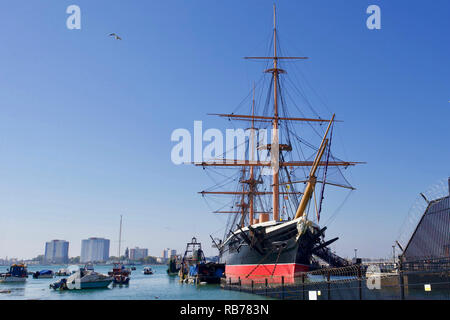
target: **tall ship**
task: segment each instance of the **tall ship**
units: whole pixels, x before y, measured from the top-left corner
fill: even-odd
[[[247,136],[235,148],[240,157],[228,158],[230,150],[193,163],[213,175],[217,184],[199,193],[207,199],[220,199],[222,207],[213,213],[228,216],[223,239],[215,238],[213,246],[219,250],[219,262],[225,264],[225,277],[248,279],[264,276],[284,276],[286,281],[324,264],[335,267],[345,266],[349,262],[333,253],[329,246],[339,238],[325,240],[326,226],[321,226],[320,219],[326,193],[334,187],[354,190],[343,175],[344,170],[362,162],[345,161],[338,158],[331,151],[335,124],[342,121],[330,112],[329,117],[321,118],[314,110],[302,91],[291,78],[284,78],[288,73],[284,67],[295,60],[306,60],[308,57],[284,56],[279,45],[274,5],[273,33],[271,37],[270,52],[266,56],[248,57],[244,59],[265,62],[266,66],[263,77],[253,86],[246,99],[238,108],[247,108],[247,112],[234,112],[226,114],[212,114],[233,121],[245,123]],[[301,95],[306,110],[302,110],[285,86]],[[314,113],[314,117],[306,116],[308,109]],[[326,208],[330,218],[334,208]]]

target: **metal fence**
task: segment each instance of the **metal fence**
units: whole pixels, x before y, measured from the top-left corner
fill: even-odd
[[[435,300],[450,299],[450,258],[434,259],[395,264],[385,264],[355,265],[347,267],[331,269],[327,268],[304,273],[297,274],[293,277],[275,276],[260,276],[254,275],[250,278],[241,279],[228,277],[223,280],[221,285],[225,289],[252,293],[278,299],[309,300],[398,300],[431,299]]]

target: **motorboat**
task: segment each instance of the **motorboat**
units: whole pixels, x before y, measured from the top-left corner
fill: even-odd
[[[50,288],[57,290],[73,290],[86,289],[103,288],[107,288],[113,281],[113,276],[106,275],[93,271],[80,268],[78,271],[67,278],[64,278],[50,285]]]
[[[42,270],[40,271],[35,271],[37,272],[33,273],[33,277],[34,279],[47,278],[53,278],[54,276],[54,272],[51,270]]]
[[[146,275],[152,275],[154,273],[151,267],[147,266],[143,268],[143,273]]]
[[[28,277],[28,273],[26,265],[22,264],[12,264],[6,273],[0,273],[0,283],[13,282],[25,282]]]

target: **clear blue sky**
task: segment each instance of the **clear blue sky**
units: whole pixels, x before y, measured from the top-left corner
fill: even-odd
[[[224,218],[212,214],[197,192],[212,183],[199,167],[175,166],[170,162],[171,134],[175,128],[192,128],[193,120],[204,120],[205,126],[218,127],[223,121],[209,117],[207,113],[232,111],[247,93],[253,81],[261,76],[260,65],[244,61],[241,57],[264,53],[264,44],[271,32],[273,1],[250,0],[240,1],[137,1],[45,0],[39,1],[3,0],[0,12],[0,209],[0,257],[32,257],[43,253],[45,240],[58,239],[70,240],[70,256],[79,256],[81,239],[91,236],[103,236],[112,240],[111,253],[117,253],[119,215],[124,214],[124,246],[148,247],[151,255],[160,255],[164,247],[182,249],[193,234],[205,243],[207,253],[215,253],[209,246],[209,234],[221,235]],[[333,112],[346,121],[338,129],[346,151],[336,156],[369,163],[352,170],[349,180],[357,189],[328,230],[328,236],[340,235],[340,239],[334,248],[343,256],[352,256],[355,247],[365,256],[386,256],[417,194],[435,182],[450,175],[449,121],[450,113],[450,84],[449,1],[352,0],[290,1],[277,1],[280,34],[290,53],[307,55],[312,59],[301,63],[302,70]],[[380,5],[382,12],[382,30],[371,31],[366,28],[366,8],[371,4]],[[82,12],[82,30],[67,30],[65,9],[72,4],[80,5]],[[112,31],[124,39],[117,41],[107,36]]]

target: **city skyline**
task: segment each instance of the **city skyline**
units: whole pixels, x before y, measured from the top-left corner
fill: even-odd
[[[118,252],[119,216],[124,215],[122,246],[148,248],[150,253],[160,253],[166,246],[181,252],[193,235],[201,242],[207,256],[217,255],[209,236],[222,239],[226,217],[212,211],[197,192],[212,184],[201,168],[184,165],[176,166],[171,161],[171,133],[178,128],[192,128],[195,120],[203,121],[205,128],[229,128],[228,121],[209,117],[208,113],[232,111],[251,90],[254,80],[261,76],[263,68],[260,63],[244,61],[241,57],[263,54],[272,30],[272,1],[252,0],[230,4],[201,0],[194,3],[187,1],[131,3],[125,7],[102,0],[94,1],[79,0],[83,22],[80,30],[68,30],[66,26],[68,0],[55,3],[17,1],[9,3],[8,10],[0,11],[0,35],[7,50],[0,51],[1,147],[0,170],[0,215],[2,219],[0,238],[0,256],[32,258],[42,253],[43,244],[50,239],[65,239],[70,242],[69,257],[79,256],[81,240],[95,235],[111,240],[110,253]],[[344,121],[336,126],[336,155],[368,163],[352,170],[348,180],[357,189],[342,207],[331,196],[332,205],[324,204],[323,219],[329,221],[326,238],[340,237],[332,247],[342,257],[353,257],[354,247],[362,257],[390,257],[393,245],[419,193],[450,175],[448,137],[450,70],[448,62],[450,47],[447,37],[450,22],[446,15],[450,4],[440,0],[427,4],[409,3],[406,11],[404,4],[386,1],[381,4],[382,26],[380,30],[367,30],[367,3],[351,1],[326,3],[277,1],[280,45],[287,53],[311,57],[297,65],[307,80],[325,103],[316,105],[318,114],[324,118],[333,112]],[[113,32],[121,36],[120,41],[107,36]]]
[[[0,257],[0,260],[16,260],[20,261],[25,260],[30,260],[42,256],[44,257],[44,262],[55,264],[61,263],[66,264],[69,258],[81,257],[82,251],[81,248],[79,254],[69,254],[70,242],[65,240],[59,239],[56,239],[45,242],[44,253],[31,257],[10,257],[6,256],[4,257]],[[169,257],[168,253],[170,252],[170,255],[174,255],[177,253],[177,249],[164,248],[161,255],[150,255],[148,248],[144,248],[137,246],[133,247],[126,247],[124,253],[121,254],[121,256],[126,256],[128,252],[129,260],[138,260],[145,257],[149,256],[165,258]],[[95,239],[99,239],[111,241],[102,237],[98,237],[94,236],[87,239],[82,239],[81,243],[86,240]],[[66,253],[62,255],[55,255],[55,251],[61,252],[62,251]],[[61,261],[57,260],[52,260],[51,257],[55,257],[59,258],[63,258]],[[56,248],[54,247],[59,244],[64,246],[64,248]],[[109,255],[110,258],[117,256],[113,255]]]

